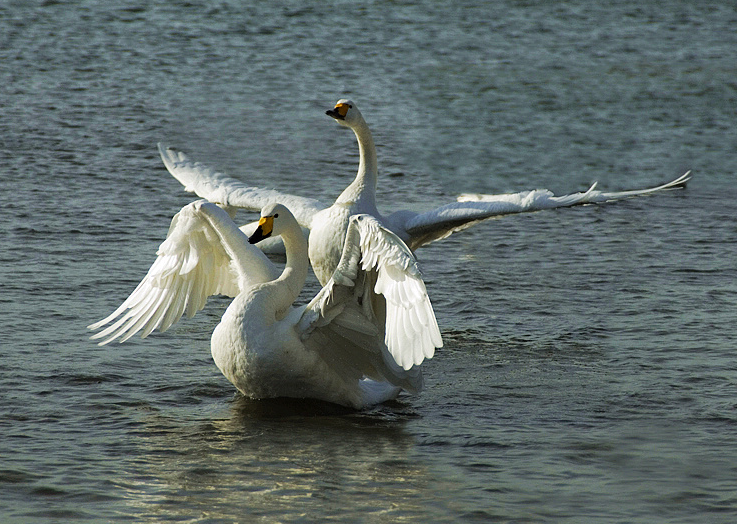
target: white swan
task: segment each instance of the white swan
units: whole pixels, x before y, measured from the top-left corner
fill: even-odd
[[[255,211],[272,202],[281,201],[290,208],[301,225],[309,230],[309,258],[316,276],[323,285],[328,281],[339,262],[350,217],[359,214],[368,214],[403,240],[412,250],[466,228],[482,220],[502,215],[609,201],[656,192],[684,184],[690,177],[690,172],[667,184],[650,189],[613,193],[596,192],[594,185],[586,192],[557,196],[546,190],[537,190],[505,195],[463,195],[457,201],[424,213],[397,211],[385,217],[380,214],[376,206],[377,158],[373,138],[365,120],[353,101],[342,99],[327,114],[354,132],[358,141],[360,156],[358,171],[354,180],[340,195],[332,205],[328,206],[316,200],[282,193],[278,191],[250,186],[209,168],[203,164],[190,161],[183,153],[159,145],[160,155],[169,172],[184,185],[185,189],[222,206],[230,211],[240,208]],[[427,354],[416,352],[410,355],[408,351],[390,347],[397,363],[420,364]]]
[[[164,332],[185,313],[190,316],[203,308],[209,295],[222,294],[235,297],[212,334],[211,352],[218,369],[245,395],[254,398],[282,397],[315,398],[360,409],[395,397],[401,389],[414,393],[422,388],[422,372],[419,365],[406,369],[396,363],[388,350],[372,302],[365,297],[372,286],[382,287],[386,296],[387,318],[406,316],[417,331],[411,335],[424,340],[421,344],[438,344],[441,336],[413,254],[404,244],[369,215],[352,216],[338,265],[329,281],[306,306],[292,306],[304,285],[308,269],[307,240],[292,213],[282,204],[268,204],[263,210],[258,227],[249,240],[223,209],[211,203],[200,201],[185,206],[173,219],[167,238],[160,246],[157,259],[136,289],[114,313],[89,327],[93,331],[112,324],[91,337],[105,344],[119,338],[121,343],[140,331],[145,338],[154,328]],[[280,234],[286,250],[286,265],[281,274],[253,243]],[[394,280],[400,275],[409,283],[398,289]],[[416,296],[407,298],[400,293],[410,289]]]

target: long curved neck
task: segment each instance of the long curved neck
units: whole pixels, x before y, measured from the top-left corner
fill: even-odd
[[[336,203],[353,203],[360,199],[375,206],[375,195],[377,184],[378,175],[377,168],[378,165],[375,145],[369,128],[365,121],[361,118],[357,125],[352,128],[358,141],[360,157],[358,171],[355,179],[337,199]]]
[[[284,310],[293,304],[298,297],[305,283],[309,265],[307,240],[299,225],[295,221],[294,226],[281,234],[285,246],[286,256],[285,268],[279,277],[270,283],[285,291],[276,293],[275,309],[279,311]]]

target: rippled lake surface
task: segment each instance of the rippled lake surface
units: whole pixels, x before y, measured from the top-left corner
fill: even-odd
[[[731,523],[737,519],[737,222],[737,127],[737,12],[732,2],[470,1],[269,2],[197,1],[9,0],[0,4],[0,249],[2,281],[0,300],[0,520],[5,523],[64,522],[526,522]],[[195,198],[166,173],[155,148],[159,140],[252,184],[332,201],[354,176],[358,155],[354,137],[323,113],[343,96],[356,101],[374,132],[380,164],[380,209],[429,209],[465,191],[496,193],[544,187],[560,193],[583,190],[596,179],[606,191],[657,185],[692,169],[696,177],[684,190],[612,204],[513,216],[484,223],[418,252],[446,345],[426,367],[426,391],[359,414],[311,401],[247,401],[222,377],[209,355],[209,336],[228,302],[215,298],[203,312],[162,334],[101,348],[90,341],[85,327],[121,303],[148,268],[175,212]]]

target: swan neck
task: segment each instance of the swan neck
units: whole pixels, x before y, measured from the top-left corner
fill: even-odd
[[[362,125],[353,131],[356,135],[359,147],[359,165],[357,177],[362,176],[366,185],[375,189],[377,184],[377,169],[378,167],[376,150],[372,135],[366,123],[362,121]]]
[[[283,302],[278,305],[276,309],[284,309],[292,305],[299,295],[305,283],[308,271],[309,262],[308,255],[308,245],[307,240],[300,226],[295,221],[294,228],[288,232],[281,234],[284,243],[286,254],[286,262],[284,270],[280,276],[275,282],[282,288],[286,290]]]
[[[356,177],[339,198],[337,202],[346,201],[355,201],[358,194],[361,199],[371,200],[371,203],[375,203],[375,193],[377,185],[378,173],[378,167],[376,150],[372,135],[365,121],[362,118],[359,123],[352,128],[357,139],[359,147],[359,165]]]

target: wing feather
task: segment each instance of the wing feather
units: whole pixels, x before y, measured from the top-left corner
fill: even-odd
[[[380,372],[384,379],[408,389],[406,383],[413,384],[412,389],[418,389],[421,384],[420,364],[434,355],[435,348],[442,347],[442,340],[432,307],[414,255],[399,237],[384,227],[371,215],[352,216],[346,235],[342,257],[330,281],[308,306],[300,325],[305,338],[314,328],[336,324],[345,327],[359,318],[373,326],[373,330],[379,338],[383,329],[383,339],[366,350],[370,355],[355,356],[354,361],[364,360]],[[376,301],[380,295],[385,304],[385,314]]]
[[[585,192],[556,196],[550,191],[542,189],[502,195],[466,194],[460,195],[457,201],[420,214],[401,212],[388,217],[388,221],[413,250],[428,243],[445,238],[453,233],[469,227],[482,220],[512,214],[537,211],[585,204],[602,203],[638,196],[642,196],[665,190],[683,187],[691,177],[690,171],[670,182],[653,188],[619,192],[603,192],[595,189],[596,183]]]
[[[109,325],[90,338],[104,340],[99,344],[104,345],[116,339],[123,342],[140,331],[143,339],[156,329],[165,331],[185,314],[190,317],[203,308],[211,295],[218,294],[233,296],[245,287],[270,280],[277,276],[278,271],[259,249],[249,244],[246,237],[232,221],[225,211],[210,203],[199,201],[186,206],[174,217],[166,239],[159,248],[156,259],[147,274],[130,295],[112,314],[88,327],[94,331]]]
[[[359,215],[352,218],[352,223],[358,224],[361,240],[362,266],[363,271],[375,270],[377,275],[374,291],[386,298],[386,339],[387,347],[397,363],[406,370],[420,364],[426,359],[432,358],[436,347],[442,347],[442,339],[420,270],[413,254],[402,240],[395,234],[383,226],[374,218],[368,215]]]
[[[275,203],[280,203],[288,207],[302,227],[310,228],[313,215],[327,207],[318,200],[284,193],[270,189],[264,189],[248,185],[223,173],[218,172],[211,168],[199,162],[193,162],[184,153],[165,147],[159,143],[158,147],[160,155],[168,171],[185,187],[185,191],[196,193],[200,197],[223,206],[259,211],[268,204]]]

